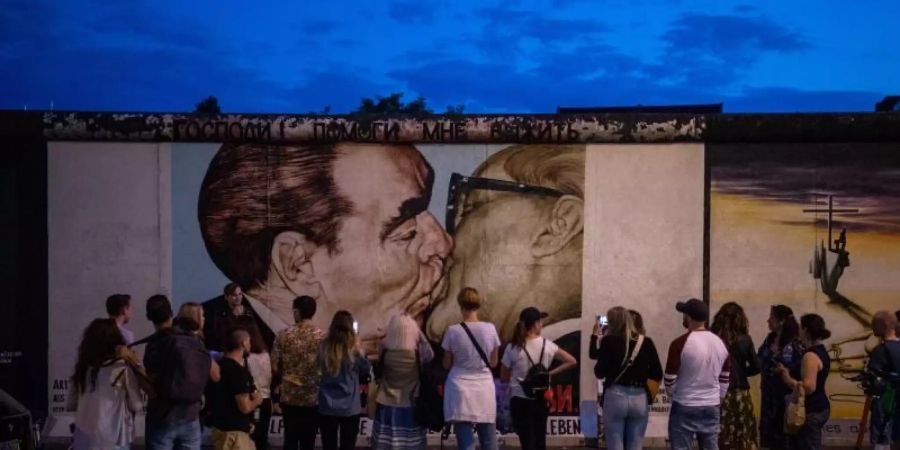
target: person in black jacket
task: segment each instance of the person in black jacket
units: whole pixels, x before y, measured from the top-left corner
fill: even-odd
[[[223,295],[210,299],[202,304],[206,319],[203,329],[204,342],[208,349],[218,352],[223,352],[229,334],[233,329],[238,328],[241,321],[246,320],[253,320],[261,332],[264,342],[269,349],[272,345],[274,340],[274,332],[279,331],[271,329],[254,309],[246,297],[241,287],[235,283],[228,283],[223,290]]]
[[[647,387],[647,380],[662,381],[663,373],[659,357],[653,341],[649,338],[640,334],[634,324],[633,315],[625,308],[618,306],[607,311],[608,327],[604,330],[595,325],[590,341],[590,358],[598,360],[594,369],[597,379],[604,379],[603,412],[607,446],[608,450],[638,450],[642,448],[642,443],[648,421],[651,400]]]
[[[719,448],[725,450],[754,450],[758,448],[757,428],[749,386],[748,377],[758,375],[761,370],[753,341],[748,332],[748,320],[742,307],[735,302],[728,302],[721,307],[714,317],[711,330],[719,336],[727,347],[731,360],[730,384],[726,395],[722,402],[721,429],[719,436]]]

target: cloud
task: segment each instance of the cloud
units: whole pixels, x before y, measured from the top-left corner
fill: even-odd
[[[739,80],[742,73],[751,67],[766,52],[790,53],[807,49],[811,46],[797,33],[779,25],[765,16],[719,15],[690,13],[679,17],[662,36],[665,47],[664,57],[656,64],[648,67],[648,74],[670,82],[694,83],[712,86],[726,86]]]
[[[543,44],[552,44],[590,41],[610,31],[607,25],[596,19],[555,18],[538,11],[526,11],[504,7],[493,7],[478,9],[476,13],[485,23],[480,41],[481,48],[489,50],[508,43],[514,45],[526,39],[531,39]]]
[[[221,40],[200,25],[187,22],[164,22],[144,19],[149,13],[140,4],[129,4],[129,8],[102,5],[94,9],[94,19],[82,24],[39,2],[29,2],[20,9],[0,10],[0,33],[9,32],[11,38],[0,43],[0,65],[17,68],[11,71],[0,71],[0,84],[5,87],[0,107],[15,108],[48,108],[52,100],[56,109],[71,110],[165,111],[191,111],[198,100],[215,94],[226,112],[284,112],[305,113],[328,105],[345,110],[355,107],[360,97],[387,90],[363,69],[347,64],[334,65],[325,60],[303,71],[301,81],[292,83],[265,76],[252,61],[261,52],[271,55],[276,49],[245,41]],[[33,30],[34,25],[22,17],[38,13],[40,31]],[[321,23],[312,28],[326,29]]]
[[[301,26],[302,29],[305,33],[313,35],[319,35],[328,34],[334,31],[338,28],[339,24],[337,22],[329,20],[317,20],[305,24]]]
[[[412,22],[421,23],[429,23],[433,20],[435,13],[440,7],[430,2],[421,0],[417,1],[393,0],[388,7],[388,16],[395,21],[402,23],[408,23]]]
[[[660,36],[666,50],[658,60],[627,52],[609,42],[611,28],[601,20],[581,16],[565,17],[566,10],[542,5],[526,11],[522,5],[475,9],[465,17],[472,24],[454,31],[455,41],[424,32],[393,44],[387,52],[362,34],[341,32],[353,24],[328,20],[304,22],[289,18],[270,26],[291,30],[286,34],[219,31],[185,13],[172,18],[154,4],[137,2],[125,4],[96,1],[61,7],[47,0],[9,0],[0,13],[0,65],[15,69],[0,72],[0,84],[6,88],[0,107],[47,107],[52,98],[58,108],[118,110],[190,110],[200,98],[216,94],[226,111],[267,112],[305,112],[331,105],[335,113],[355,109],[360,98],[397,91],[425,96],[435,108],[464,102],[469,112],[553,112],[557,106],[623,106],[641,104],[724,103],[727,112],[869,110],[882,94],[863,91],[810,91],[773,86],[740,87],[741,75],[768,52],[799,52],[809,47],[803,37],[748,9],[728,15],[688,14],[678,17]],[[428,23],[439,18],[431,2],[393,1],[388,11],[394,21]],[[455,18],[460,8],[440,11],[440,19]],[[365,20],[352,13],[353,21],[370,20],[378,11],[371,10]],[[90,11],[80,17],[74,10]]]
[[[841,90],[802,90],[790,88],[771,86],[773,87],[754,87],[744,88],[740,95],[728,97],[725,107],[726,112],[755,112],[759,111],[774,112],[800,112],[805,111],[828,112],[873,111],[875,103],[883,98],[884,93],[861,90],[857,91]]]

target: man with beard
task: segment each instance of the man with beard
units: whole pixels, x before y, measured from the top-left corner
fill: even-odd
[[[336,310],[348,310],[360,318],[359,331],[372,347],[392,316],[405,311],[417,318],[431,302],[429,296],[442,274],[444,262],[452,247],[452,240],[428,210],[434,176],[433,169],[416,149],[409,145],[340,143],[303,146],[276,146],[257,144],[224,144],[212,161],[201,186],[198,213],[203,238],[212,260],[223,273],[242,288],[252,310],[275,334],[293,321],[292,300],[307,295],[317,300],[317,326],[323,329]]]

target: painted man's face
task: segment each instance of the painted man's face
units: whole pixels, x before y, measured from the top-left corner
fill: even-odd
[[[445,259],[452,249],[452,240],[427,209],[431,194],[429,168],[420,153],[411,147],[358,144],[345,144],[338,147],[339,156],[334,164],[334,178],[340,192],[353,206],[352,212],[341,220],[337,252],[316,251],[311,260],[325,303],[350,311],[359,318],[361,336],[382,331],[391,317],[399,312],[409,312],[414,316],[419,316],[429,304],[429,295],[441,277]]]
[[[461,317],[455,299],[461,289],[467,286],[475,287],[485,298],[480,311],[480,319],[494,322],[503,337],[511,335],[521,307],[532,305],[519,305],[535,280],[533,269],[536,261],[532,251],[532,243],[554,204],[555,198],[530,195],[520,193],[475,189],[466,195],[462,205],[457,206],[459,216],[454,235],[455,244],[449,276],[449,287],[442,302],[436,306],[427,326],[429,337],[437,340],[448,326],[459,321]],[[475,176],[500,180],[515,181],[505,172],[500,161],[487,166]]]

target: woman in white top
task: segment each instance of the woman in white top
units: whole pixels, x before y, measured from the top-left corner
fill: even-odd
[[[500,341],[495,326],[491,323],[478,321],[478,313],[482,300],[475,288],[465,287],[460,292],[457,298],[463,317],[463,323],[449,327],[443,337],[442,346],[444,350],[443,365],[446,369],[450,369],[444,388],[444,413],[446,422],[454,424],[458,450],[475,450],[474,430],[477,430],[479,442],[482,450],[497,450],[496,429],[496,403],[494,382],[491,370],[497,364]]]
[[[70,387],[67,409],[76,411],[73,450],[105,450],[129,448],[134,436],[134,416],[143,407],[136,371],[144,375],[136,354],[125,346],[125,341],[114,319],[94,319],[86,329],[78,350],[78,358]]]
[[[247,367],[253,379],[254,384],[263,401],[259,408],[254,413],[255,424],[252,437],[256,446],[256,450],[268,450],[269,427],[272,413],[271,391],[272,371],[269,352],[255,319],[243,315],[238,321],[238,327],[246,330],[250,336],[251,348],[250,353],[247,357]]]
[[[542,321],[548,315],[533,307],[529,307],[522,310],[511,342],[504,353],[501,363],[501,380],[510,383],[511,391],[510,407],[514,429],[520,440],[522,450],[546,449],[546,427],[549,411],[546,399],[544,395],[550,386],[551,377],[575,366],[577,362],[572,355],[561,349],[553,342],[541,337]],[[562,363],[552,370],[547,371],[547,377],[537,376],[538,369],[534,370],[535,376],[529,380],[528,375],[533,366],[541,365],[548,370],[554,360]],[[536,385],[523,387],[523,381],[539,381]]]

